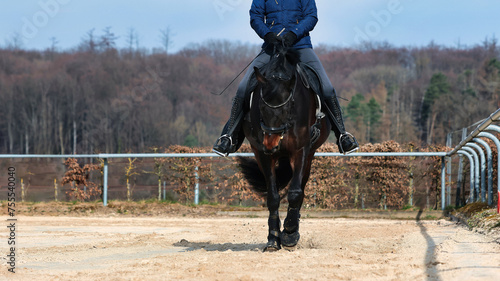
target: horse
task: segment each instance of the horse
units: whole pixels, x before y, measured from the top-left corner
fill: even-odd
[[[242,126],[244,135],[250,143],[255,159],[239,157],[238,161],[243,174],[254,190],[267,197],[267,206],[269,211],[268,224],[269,230],[266,245],[263,251],[276,251],[282,248],[293,250],[296,246],[300,238],[299,229],[300,210],[304,199],[304,190],[310,175],[311,167],[315,152],[328,138],[331,128],[331,123],[321,111],[321,100],[311,85],[303,66],[300,62],[299,53],[291,49],[280,49],[272,56],[269,62],[260,69],[254,68],[255,77],[258,82],[247,102],[250,106],[244,118]],[[279,191],[288,186],[287,194],[288,208],[282,231],[279,209],[281,199]]]

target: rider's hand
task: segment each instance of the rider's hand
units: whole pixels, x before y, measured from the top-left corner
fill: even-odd
[[[289,31],[283,36],[284,46],[287,47],[292,47],[295,43],[297,39],[297,35],[291,31]]]
[[[264,38],[265,42],[273,46],[277,46],[281,44],[282,42],[282,38],[278,36],[277,35],[277,34],[273,32],[270,32],[266,34]]]

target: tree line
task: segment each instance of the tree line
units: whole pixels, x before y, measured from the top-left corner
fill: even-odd
[[[130,37],[130,46],[120,49],[116,47],[114,34],[108,28],[99,38],[91,30],[76,49],[63,51],[53,46],[43,51],[32,51],[9,47],[0,48],[0,153],[94,153],[147,152],[156,147],[166,147],[170,145],[211,146],[219,134],[228,116],[238,79],[220,96],[220,91],[257,55],[260,47],[230,41],[214,40],[188,46],[174,54],[161,50],[150,51],[134,47],[134,38]],[[340,48],[320,45],[316,50],[337,92],[345,115],[347,130],[353,133],[361,144],[393,140],[400,143],[444,144],[446,134],[470,125],[486,117],[500,106],[500,48],[495,40],[487,40],[468,48],[450,48],[431,43],[422,47],[396,47],[386,43],[365,43],[359,46]]]

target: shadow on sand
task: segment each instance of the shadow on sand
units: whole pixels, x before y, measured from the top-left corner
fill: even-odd
[[[241,243],[228,243],[220,244],[208,242],[190,242],[184,239],[183,239],[178,242],[174,243],[173,246],[186,248],[185,251],[193,251],[203,249],[206,251],[218,251],[222,252],[231,250],[232,251],[261,251],[267,245],[264,243],[255,244]]]
[[[427,229],[421,221],[420,218],[423,211],[421,207],[416,217],[416,222],[420,229],[421,234],[425,239],[427,243],[427,249],[424,262],[426,269],[427,280],[440,281],[436,267],[438,263],[434,261],[436,246],[434,239],[429,235]]]

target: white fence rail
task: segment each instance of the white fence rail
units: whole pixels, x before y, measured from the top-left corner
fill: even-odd
[[[107,207],[108,197],[108,178],[109,164],[108,159],[121,158],[192,158],[221,157],[214,153],[133,153],[131,154],[79,154],[55,155],[33,154],[1,154],[0,158],[85,158],[97,158],[102,159],[104,163],[103,172],[103,205]],[[441,157],[442,161],[441,170],[441,182],[442,204],[442,209],[444,209],[446,205],[445,198],[445,157],[448,152],[379,152],[377,153],[361,152],[344,155],[340,153],[331,153],[319,152],[314,155],[318,157],[386,157],[390,156],[395,157],[427,157],[436,156]],[[198,205],[199,199],[199,187],[197,182],[194,187],[195,193],[194,203]],[[235,157],[239,156],[244,157],[253,157],[253,153],[235,153],[228,156]]]

